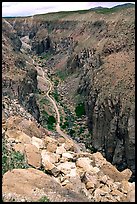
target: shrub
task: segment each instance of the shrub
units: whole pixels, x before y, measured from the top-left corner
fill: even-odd
[[[84,103],[81,103],[77,105],[75,109],[75,112],[77,117],[82,117],[80,116],[87,114],[85,112],[85,108]]]

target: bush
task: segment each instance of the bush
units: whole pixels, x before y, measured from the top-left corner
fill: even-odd
[[[56,121],[56,120],[54,116],[49,116],[48,119],[48,124],[54,125],[52,124],[57,122]]]
[[[81,103],[77,105],[75,109],[75,112],[77,117],[82,117],[80,116],[87,114],[85,112],[85,108],[84,103]]]

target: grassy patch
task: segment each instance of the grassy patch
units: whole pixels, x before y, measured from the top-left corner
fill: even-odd
[[[68,75],[66,71],[64,69],[63,71],[59,70],[57,71],[56,71],[55,75],[63,81],[68,77]]]
[[[24,155],[19,152],[17,152],[13,150],[9,150],[7,147],[7,141],[4,139],[2,139],[2,176],[5,173],[9,170],[11,170],[15,168],[18,169],[16,168],[26,169],[24,168],[29,168],[29,165],[26,163]]]
[[[60,98],[59,100],[60,97],[58,93],[57,89],[54,89],[53,93],[52,91],[52,95],[57,102],[59,102]]]
[[[51,53],[49,52],[45,53],[42,53],[40,57],[42,59],[44,59],[49,60],[51,57]]]
[[[40,102],[40,105],[46,104],[48,101],[45,97],[41,99],[40,98],[39,104]]]
[[[46,196],[41,197],[38,201],[39,202],[50,202],[49,198]]]

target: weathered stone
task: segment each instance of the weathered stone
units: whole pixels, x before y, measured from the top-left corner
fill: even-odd
[[[70,140],[66,140],[64,147],[66,150],[67,151],[74,151],[75,147],[74,149],[74,143]]]
[[[47,145],[47,149],[46,147],[47,151],[54,153],[55,153],[57,148],[57,144],[53,143],[48,143]]]
[[[97,153],[93,153],[92,156],[94,160],[96,168],[97,167],[101,167],[102,165],[107,163],[106,159],[104,158],[100,152],[95,152]]]
[[[16,144],[15,145],[14,143],[13,148],[17,153],[18,151],[22,154],[26,153],[25,152],[25,148],[24,144],[20,143]]]
[[[86,184],[86,186],[87,190],[92,189],[94,189],[94,183],[91,182],[93,181],[88,181]]]
[[[31,165],[36,168],[40,168],[42,163],[41,159],[41,155],[40,152],[37,147],[31,144],[25,144],[25,152],[27,160],[27,163]]]
[[[94,196],[95,202],[101,202],[102,200],[102,196],[106,196],[107,192],[104,191],[98,188],[97,188],[94,193]]]
[[[57,152],[55,153],[60,155],[66,152],[66,148],[65,150],[63,143],[62,146],[57,147],[56,151]]]
[[[15,142],[20,142],[24,144],[30,144],[31,142],[31,138],[23,132],[21,131],[13,130],[9,130],[7,131],[6,132],[6,136],[10,138],[13,138],[17,141]]]
[[[44,169],[54,176],[55,176],[55,177],[59,175],[60,171],[60,169],[59,171],[57,167],[56,169],[56,166],[52,163],[50,161],[46,161],[44,164]]]
[[[71,162],[67,162],[67,161],[64,163],[62,163],[57,166],[58,169],[65,174],[71,174],[71,171],[74,171],[75,167],[76,169],[75,163]]]
[[[57,144],[58,146],[57,141],[58,140],[56,140],[51,137],[47,136],[46,135],[44,140],[47,147],[48,143]]]
[[[64,152],[62,155],[62,157],[67,158],[69,160],[73,159],[73,155],[72,154],[68,152]]]
[[[10,200],[8,196],[9,192],[11,195],[10,197],[14,198],[15,201],[21,202],[22,198],[30,202],[35,201],[33,202],[37,202],[41,197],[45,196],[49,198],[50,202],[84,202],[89,201],[86,197],[80,193],[77,193],[69,189],[65,189],[50,176],[41,171],[37,170],[33,168],[28,168],[30,169],[15,169],[11,171],[6,172],[3,177],[3,186],[2,184],[3,199],[4,201],[8,201]]]
[[[127,202],[135,202],[135,183],[134,182],[129,184],[130,185],[130,189],[127,194]]]
[[[108,178],[105,174],[104,176],[100,178],[100,182],[104,183],[105,185],[107,182]]]
[[[32,139],[31,143],[37,147],[39,149],[43,149],[44,147],[44,143],[42,139],[36,137],[32,137]]]
[[[42,164],[45,166],[47,161],[53,164],[57,163],[59,160],[59,155],[55,154],[56,153],[47,152],[46,150],[42,150],[41,153],[42,160]]]
[[[76,162],[76,166],[81,168],[84,170],[82,171],[92,172],[96,173],[99,172],[99,168],[95,167],[92,166],[92,160],[87,157],[81,157],[83,158],[78,158],[78,160]]]
[[[59,143],[65,143],[65,138],[61,137],[59,137],[58,140]]]
[[[86,183],[91,182],[93,183],[91,184],[95,186],[96,185],[97,185],[98,180],[98,176],[95,172],[94,174],[91,172],[84,172],[84,173],[81,178],[81,181],[86,184]]]
[[[119,172],[113,165],[108,162],[109,163],[104,164],[101,168],[101,169],[103,172],[103,173],[107,175],[115,181],[118,182],[116,181],[129,180],[130,176],[131,178],[132,172],[128,169],[124,170],[123,172]]]

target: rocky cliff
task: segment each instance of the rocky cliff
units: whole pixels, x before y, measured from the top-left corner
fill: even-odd
[[[2,93],[3,97],[7,96],[12,99],[18,99],[21,105],[22,104],[38,121],[39,119],[39,109],[37,103],[36,104],[35,94],[38,90],[37,89],[37,73],[34,66],[32,64],[31,66],[25,62],[28,61],[28,57],[24,55],[21,51],[22,43],[17,33],[13,28],[13,26],[9,24],[7,20],[3,19],[3,23],[2,26],[3,30],[2,37],[3,44],[2,45],[2,76]]]
[[[61,12],[53,14],[37,15],[32,17],[22,18],[7,18],[3,19],[3,37],[2,41],[3,45],[3,59],[2,64],[3,76],[2,81],[3,91],[3,98],[7,96],[12,100],[17,98],[19,102],[39,123],[40,112],[35,97],[37,91],[37,72],[34,66],[29,64],[29,59],[26,53],[45,58],[42,66],[48,68],[48,72],[53,74],[59,71],[68,74],[69,82],[65,79],[62,86],[68,88],[68,94],[63,96],[67,97],[72,94],[72,90],[69,88],[69,84],[74,84],[76,92],[71,98],[75,99],[76,95],[79,95],[81,99],[84,98],[84,102],[87,119],[88,128],[91,133],[89,143],[93,146],[95,150],[101,152],[106,159],[118,168],[119,172],[127,168],[131,169],[133,173],[129,180],[134,182],[135,176],[135,54],[134,50],[135,46],[135,12],[134,7],[127,8],[110,13],[105,13],[93,11],[88,11],[84,13],[76,12]],[[99,189],[95,194],[92,186],[91,194],[94,201],[97,201],[95,197],[100,193]],[[81,177],[82,181],[88,186],[86,177]],[[4,111],[10,116],[10,110],[4,107]],[[32,117],[26,114],[26,119]],[[27,48],[25,53],[23,47]],[[104,170],[105,174],[109,170]],[[101,197],[99,201],[104,201]],[[53,172],[58,169],[54,168]],[[28,170],[32,173],[32,170]],[[124,200],[122,196],[121,200]]]

